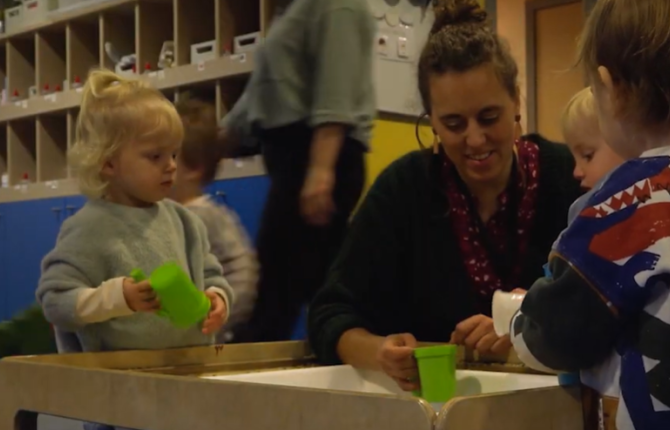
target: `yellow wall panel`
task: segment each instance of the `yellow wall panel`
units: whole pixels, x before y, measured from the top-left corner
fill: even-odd
[[[392,162],[407,153],[420,148],[415,135],[415,124],[413,120],[383,119],[377,119],[371,144],[371,151],[368,155],[367,160],[367,186],[371,185],[379,174]],[[432,144],[432,135],[427,127],[422,127],[420,135],[424,145],[429,146]]]

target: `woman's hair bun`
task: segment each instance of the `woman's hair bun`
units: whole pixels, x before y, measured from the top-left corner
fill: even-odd
[[[447,26],[451,26],[467,24],[480,24],[484,25],[487,19],[487,13],[479,3],[478,0],[432,0],[435,20],[431,30],[431,34],[435,34]]]

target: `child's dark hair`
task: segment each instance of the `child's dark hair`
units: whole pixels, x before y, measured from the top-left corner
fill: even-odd
[[[510,52],[509,48],[487,24],[487,14],[476,0],[432,0],[435,17],[435,21],[420,57],[418,69],[419,88],[425,113],[430,114],[430,97],[429,84],[431,76],[444,74],[451,71],[462,72],[487,64],[492,64],[502,84],[512,98],[518,98],[518,67]]]
[[[651,128],[666,127],[670,117],[670,1],[646,0],[609,0],[598,1],[592,10],[585,25],[580,43],[579,58],[588,76],[598,85],[600,80],[596,78],[598,66],[607,67],[617,91],[615,112],[618,116],[629,118],[641,126]]]
[[[200,169],[202,173],[202,185],[208,184],[214,180],[218,165],[224,153],[224,145],[219,134],[218,124],[215,107],[211,104],[197,99],[189,98],[176,104],[177,110],[182,119],[184,127],[184,139],[180,153],[180,162],[184,163],[189,169]]]

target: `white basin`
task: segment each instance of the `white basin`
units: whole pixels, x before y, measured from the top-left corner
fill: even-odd
[[[209,379],[255,383],[274,385],[353,392],[410,396],[412,394],[401,391],[392,379],[380,372],[355,369],[347,365],[337,366],[263,372],[203,377]],[[557,376],[532,375],[497,372],[458,370],[456,396],[465,396],[558,386]]]

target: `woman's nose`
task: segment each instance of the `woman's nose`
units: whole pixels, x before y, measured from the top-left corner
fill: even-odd
[[[486,136],[483,129],[476,125],[470,127],[467,133],[466,140],[467,145],[471,147],[478,147],[483,146],[486,142]]]
[[[580,167],[576,166],[573,171],[573,175],[575,179],[581,181],[583,180],[585,175],[583,171]]]

